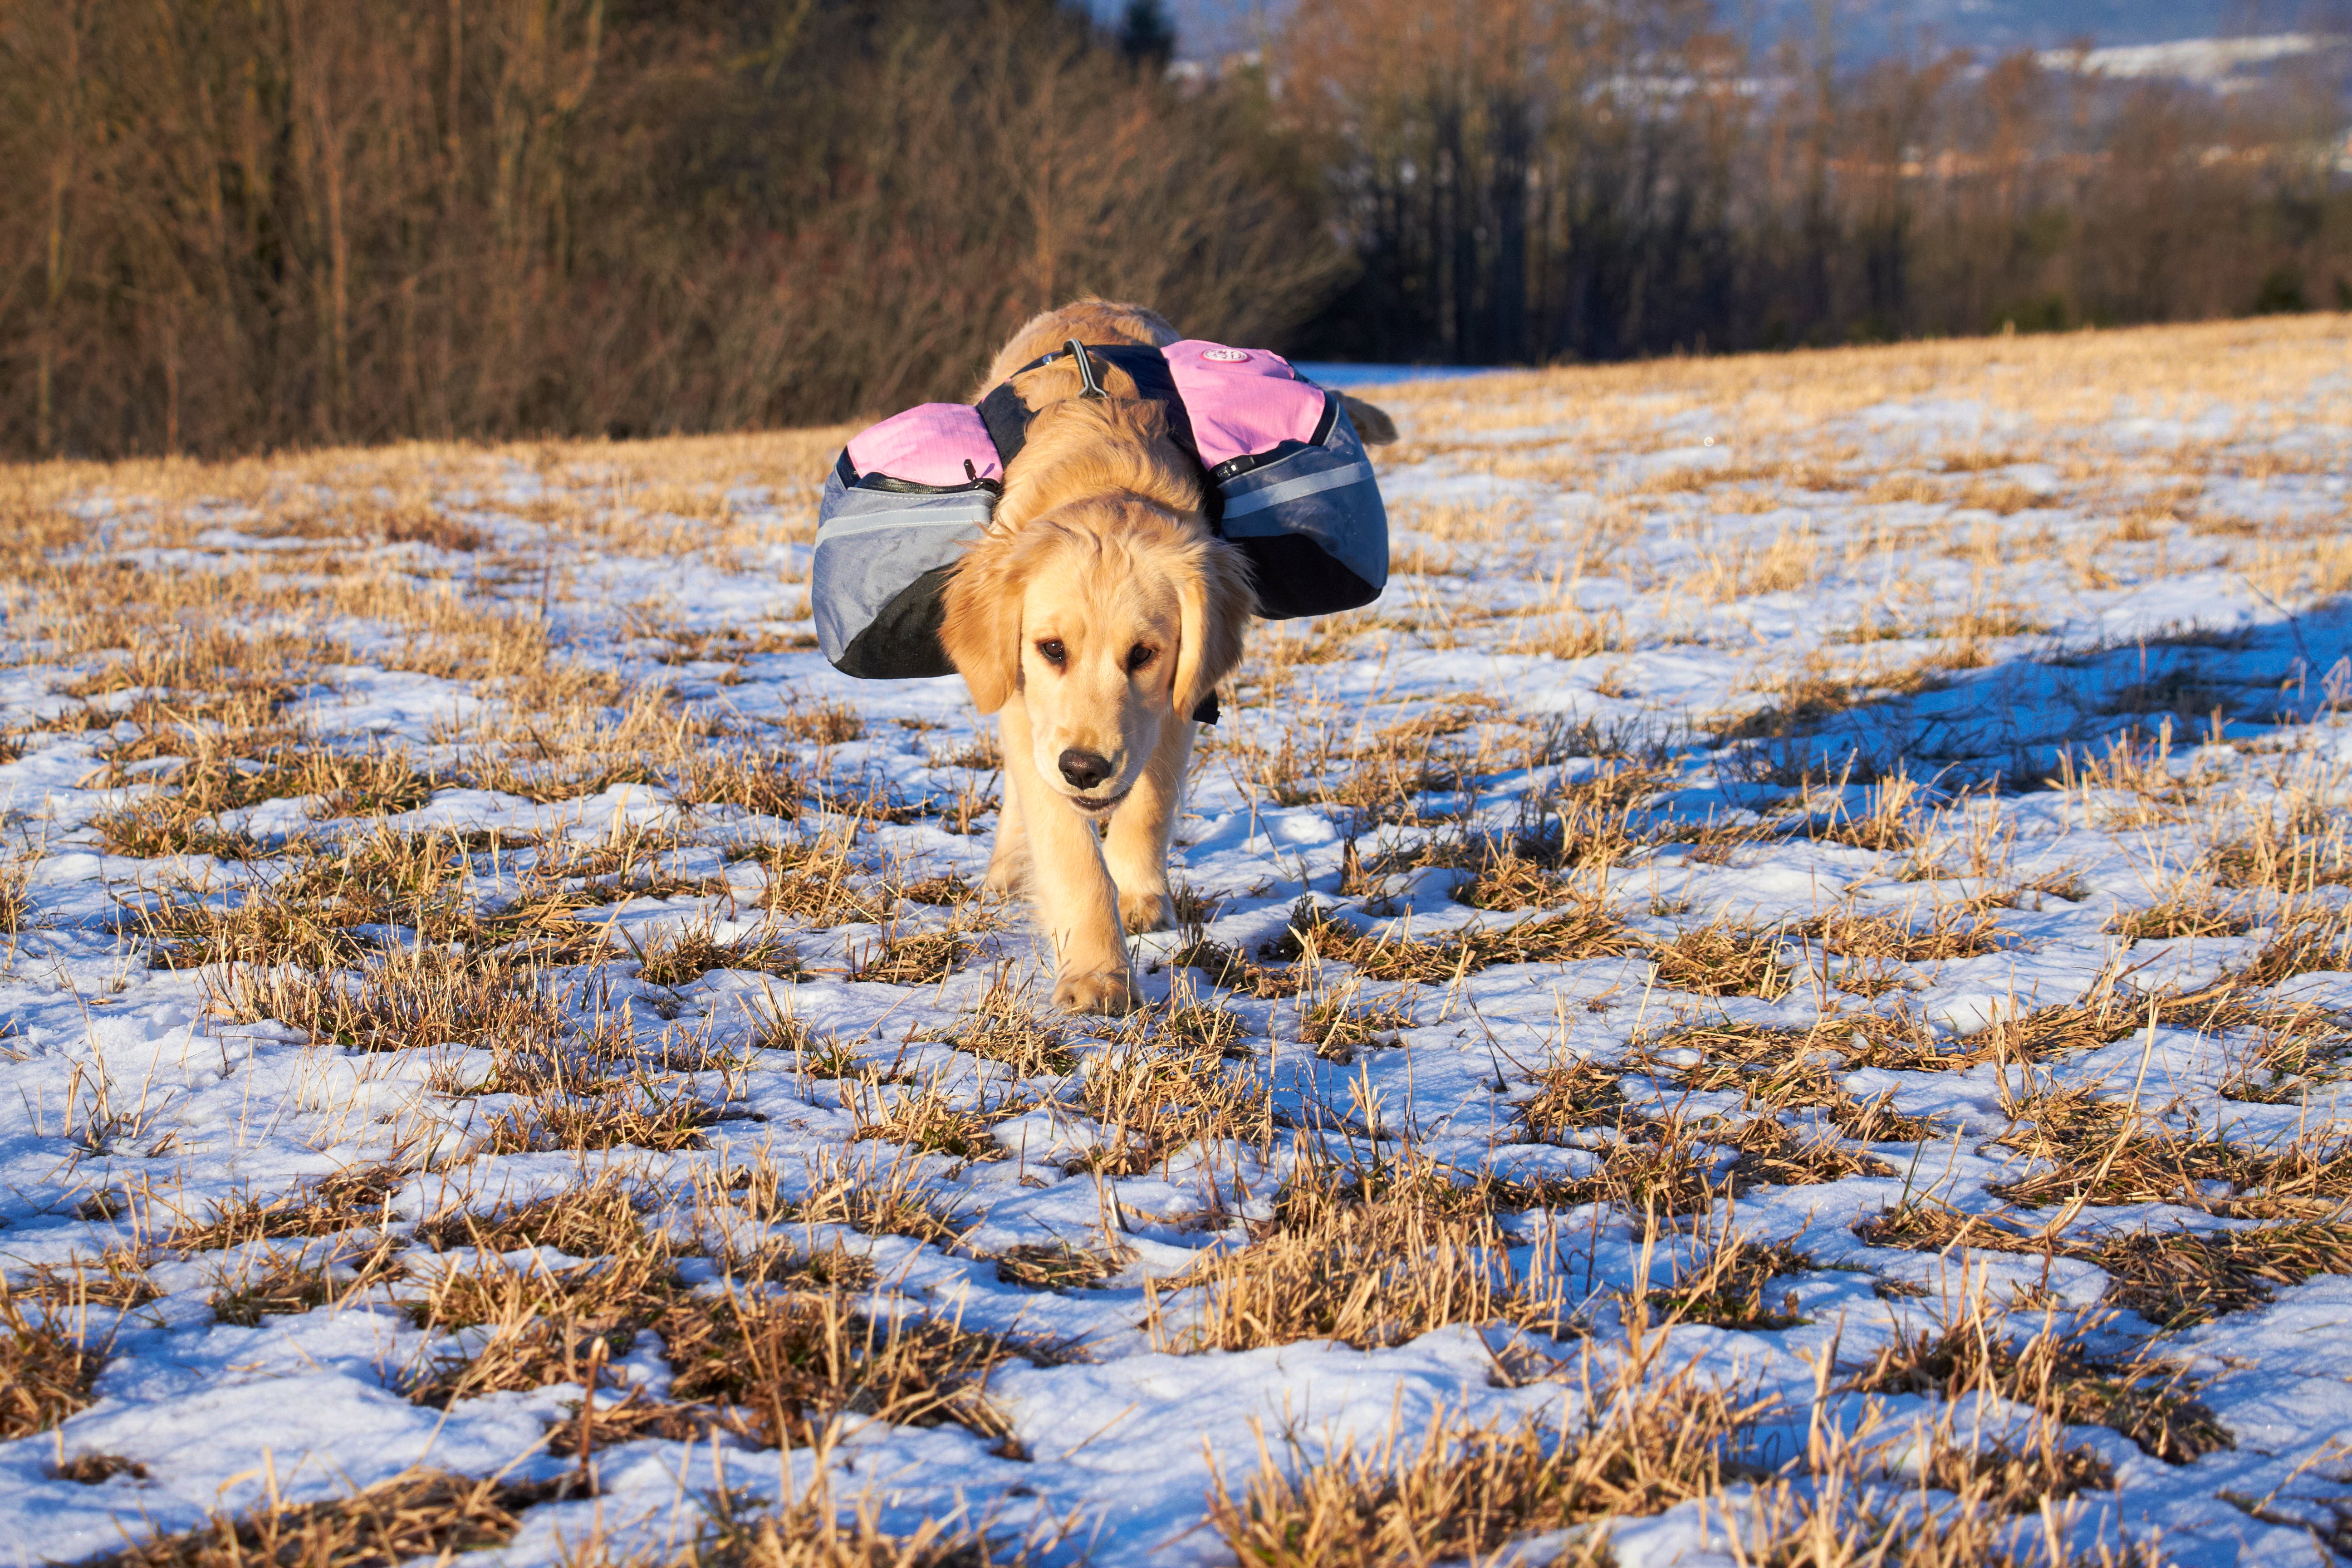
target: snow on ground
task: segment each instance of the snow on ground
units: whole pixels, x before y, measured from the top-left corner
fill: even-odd
[[[0,1253],[21,1325],[62,1325],[104,1356],[81,1405],[0,1442],[0,1562],[74,1562],[226,1512],[340,1496],[415,1469],[554,1479],[583,1396],[701,1409],[652,1319],[597,1319],[595,1359],[446,1393],[492,1331],[419,1304],[466,1270],[579,1283],[622,1268],[545,1241],[484,1250],[462,1226],[618,1179],[676,1259],[661,1300],[725,1300],[731,1258],[849,1253],[858,1312],[1016,1337],[977,1418],[843,1422],[825,1464],[894,1531],[928,1518],[1067,1531],[1048,1554],[1112,1564],[1232,1562],[1210,1494],[1396,1433],[1580,1421],[1594,1364],[1755,1398],[1727,1492],[1608,1525],[1621,1563],[1730,1563],[1720,1521],[1780,1466],[1806,1496],[1808,1433],[1878,1435],[1858,1472],[1948,1502],[1936,1445],[1972,1451],[2035,1419],[2035,1397],[1868,1381],[1874,1358],[1958,1321],[2065,1349],[2075,1388],[2161,1364],[2196,1441],[2168,1444],[2089,1396],[2041,1408],[2099,1468],[2061,1534],[2185,1563],[2329,1562],[2352,1518],[2347,1107],[2352,964],[2345,936],[2352,405],[2341,323],[2067,342],[1419,384],[1387,394],[1406,440],[1384,463],[1399,570],[1379,606],[1328,624],[1266,628],[1199,763],[1179,839],[1192,924],[1137,942],[1150,1014],[1131,1022],[1042,1017],[1038,934],[941,877],[978,877],[997,789],[987,736],[954,679],[861,686],[814,653],[803,578],[819,441],[696,448],[665,490],[658,448],[575,448],[26,476],[0,683],[8,938],[0,1003]],[[1551,1313],[1459,1311],[1248,1341],[1214,1306],[1297,1224],[1284,1188],[1334,1168],[1477,1193],[1470,1273],[1555,1289]],[[817,1459],[742,1421],[635,1431],[617,1419],[593,1448],[594,1495],[545,1496],[481,1562],[548,1563],[599,1533],[615,1557],[692,1537],[723,1488],[741,1510],[807,1487]],[[1786,1246],[1745,1305],[1673,1296],[1735,1244]],[[1231,1015],[1205,1053],[1165,1032],[1184,1002]],[[1660,1148],[1712,1190],[1621,1178]],[[1646,1289],[1666,1330],[1641,1361],[1627,1308]],[[841,1196],[906,1196],[897,1219]]]

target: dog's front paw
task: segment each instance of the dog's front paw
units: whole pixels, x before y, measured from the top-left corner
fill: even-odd
[[[1178,923],[1173,900],[1162,890],[1139,890],[1119,894],[1119,910],[1124,929],[1131,934],[1174,929]]]
[[[1081,1014],[1122,1015],[1132,1010],[1134,1004],[1131,986],[1125,969],[1064,973],[1057,979],[1054,994],[1055,1005],[1067,1011]]]

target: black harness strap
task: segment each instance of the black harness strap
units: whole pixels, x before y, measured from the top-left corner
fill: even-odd
[[[1155,346],[1129,344],[1082,346],[1073,339],[1069,348],[1042,356],[1014,373],[1015,377],[1075,350],[1079,351],[1081,372],[1090,386],[1100,388],[1092,363],[1096,359],[1127,373],[1135,384],[1139,396],[1160,405],[1171,437],[1197,465],[1201,459],[1187,410],[1163,353]],[[1034,416],[1008,380],[989,390],[976,406],[1006,472],[1025,444],[1026,429]],[[1212,476],[1202,495],[1212,528],[1221,523],[1222,496]]]
[[[1102,400],[1108,395],[1095,375],[1091,360],[1084,345],[1076,338],[1066,341],[1065,351],[1075,357],[1084,389],[1082,396],[1088,400]]]
[[[991,390],[975,406],[1000,458],[1000,472],[1009,472],[1012,460],[1024,447],[1026,430],[1033,415],[1008,381]]]

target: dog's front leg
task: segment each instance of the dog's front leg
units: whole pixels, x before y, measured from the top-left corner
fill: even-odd
[[[1125,931],[1138,932],[1172,929],[1177,923],[1173,902],[1168,892],[1167,863],[1170,843],[1180,805],[1195,726],[1189,717],[1176,716],[1166,724],[1150,763],[1111,820],[1104,849],[1108,866],[1118,890],[1119,913]]]
[[[1028,872],[1029,853],[1023,819],[1020,795],[1013,785],[1009,760],[1003,771],[1002,795],[990,859],[981,885],[982,892],[1008,896],[1018,889]]]
[[[1133,1003],[1116,886],[1105,866],[1093,822],[1048,785],[1034,766],[1030,727],[1018,696],[1002,710],[1007,784],[1019,799],[1020,824],[1028,843],[1034,906],[1054,943],[1056,958],[1055,1005],[1073,1012],[1125,1013]]]

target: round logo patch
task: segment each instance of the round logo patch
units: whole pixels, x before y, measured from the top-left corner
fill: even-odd
[[[1247,352],[1226,347],[1217,347],[1203,351],[1202,357],[1204,361],[1227,363],[1236,363],[1249,361],[1251,356]]]

